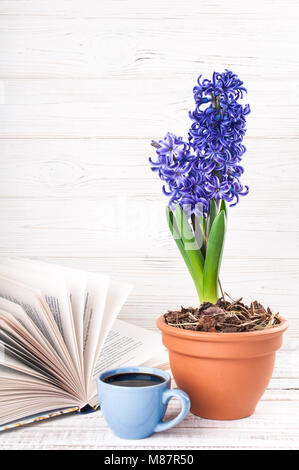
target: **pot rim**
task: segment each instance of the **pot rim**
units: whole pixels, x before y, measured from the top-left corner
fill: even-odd
[[[246,332],[233,332],[229,333],[215,332],[204,332],[200,331],[188,330],[178,328],[167,325],[165,321],[164,315],[157,318],[156,323],[157,327],[163,332],[168,334],[172,336],[180,337],[192,340],[211,341],[219,342],[238,341],[242,341],[242,338],[252,340],[264,339],[265,336],[275,336],[284,332],[288,327],[288,321],[281,316],[279,316],[281,323],[275,327],[262,330]]]

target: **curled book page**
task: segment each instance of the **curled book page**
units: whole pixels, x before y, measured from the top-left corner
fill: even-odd
[[[159,334],[116,319],[132,288],[129,284],[110,280],[109,276],[30,259],[6,258],[0,260],[0,431],[84,408],[97,406],[96,379],[100,372],[117,366],[140,365],[149,361],[154,366],[153,357],[164,349]]]

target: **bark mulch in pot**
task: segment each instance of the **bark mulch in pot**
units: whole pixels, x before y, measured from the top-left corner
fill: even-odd
[[[171,326],[183,329],[207,332],[220,332],[224,333],[239,332],[245,332],[261,330],[274,327],[280,323],[279,313],[274,314],[268,306],[266,310],[259,302],[255,301],[248,306],[241,302],[242,298],[231,302],[224,300],[222,296],[215,305],[208,302],[201,304],[199,308],[187,308],[181,307],[181,310],[175,311],[169,311],[164,316],[166,323]]]

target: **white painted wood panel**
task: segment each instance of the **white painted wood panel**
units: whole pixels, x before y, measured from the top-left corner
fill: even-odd
[[[99,414],[67,417],[1,435],[0,448],[230,448],[298,448],[299,436],[299,345],[299,316],[297,305],[299,274],[299,215],[298,198],[299,86],[298,32],[299,6],[297,0],[254,0],[242,3],[237,0],[164,0],[139,1],[135,0],[0,0],[0,255],[31,256],[80,268],[106,272],[114,278],[131,281],[135,287],[121,313],[122,318],[148,328],[155,329],[155,318],[168,309],[197,302],[192,283],[168,231],[164,215],[165,198],[161,193],[161,184],[150,170],[147,160],[153,153],[149,145],[151,139],[161,137],[168,129],[184,136],[189,126],[188,110],[193,108],[192,89],[199,74],[210,75],[213,70],[233,69],[246,82],[252,113],[248,119],[244,180],[250,187],[250,194],[231,210],[221,278],[225,289],[234,297],[243,295],[246,300],[256,298],[288,317],[289,325],[282,350],[278,355],[274,376],[255,414],[249,419],[232,422],[220,422],[197,419],[191,415],[175,429],[143,441],[131,443],[114,438]],[[174,415],[178,405],[173,402],[169,414]]]
[[[169,234],[169,230],[165,220],[165,205],[156,201],[127,198],[124,192],[123,198],[104,196],[100,202],[94,199],[50,199],[12,198],[0,200],[0,208],[3,218],[8,222],[2,226],[0,238],[1,247],[0,252],[10,251],[11,245],[18,254],[45,256],[81,256],[88,257],[105,255],[118,256],[178,256],[176,246]],[[225,256],[234,257],[293,258],[299,247],[299,232],[295,230],[298,223],[294,222],[295,228],[282,226],[273,222],[271,217],[267,217],[268,225],[261,228],[252,214],[252,227],[248,222],[249,216],[242,215],[237,219],[237,215],[242,211],[239,207],[230,217],[229,234],[226,241]],[[273,204],[277,203],[278,210],[282,211],[287,207],[274,200]]]
[[[127,196],[159,201],[166,204],[166,199],[161,197],[161,181],[151,172],[148,157],[155,158],[155,153],[150,145],[149,139],[35,139],[0,139],[1,170],[0,175],[0,197],[41,198],[57,198],[61,197],[95,199],[100,202],[101,197],[109,192],[110,196],[118,196],[120,191],[125,191]],[[279,219],[273,217],[274,208],[271,203],[274,198],[284,204],[282,216],[287,212],[289,218],[298,197],[298,180],[299,164],[297,139],[287,139],[279,146],[277,139],[269,139],[247,138],[247,152],[244,157],[245,171],[243,179],[250,187],[250,195],[240,200],[240,213],[252,210],[264,218],[271,214],[272,223],[279,224]],[[256,200],[263,201],[263,205],[256,204]],[[268,219],[261,226],[266,228]],[[231,210],[232,215],[239,207]],[[268,171],[262,171],[265,166]]]
[[[152,329],[155,329],[155,318],[169,309],[174,309],[182,305],[197,304],[196,292],[190,277],[186,275],[184,264],[179,257],[161,257],[127,258],[123,257],[115,258],[108,257],[96,258],[55,258],[44,258],[48,261],[72,267],[98,272],[103,272],[118,280],[124,279],[133,284],[134,288],[120,314],[126,319]],[[259,258],[237,258],[225,259],[221,277],[223,286],[228,293],[236,299],[244,294],[244,300],[249,301],[258,298],[289,319],[290,323],[288,334],[293,340],[299,333],[299,326],[298,311],[296,305],[299,279],[297,265],[297,260],[275,259],[266,260]]]
[[[192,90],[198,76],[194,75],[191,79],[170,78],[166,80],[158,80],[149,78],[125,80],[117,78],[113,79],[7,79],[2,80],[3,107],[1,105],[0,137],[13,137],[62,137],[131,138],[156,138],[162,136],[169,130],[186,135],[191,123],[188,116],[188,111],[194,109]],[[297,82],[292,77],[283,93],[283,105],[277,113],[277,97],[281,89],[280,81],[264,79],[247,79],[250,94],[248,98],[254,111],[248,118],[248,140],[255,137],[262,138],[299,138],[296,118],[298,114],[298,97]]]
[[[46,2],[35,1],[29,2],[2,2],[2,38],[8,43],[2,54],[1,70],[4,76],[44,77],[49,75],[59,77],[116,77],[121,75],[127,79],[137,75],[143,78],[150,76],[160,79],[197,75],[200,67],[211,70],[228,66],[261,78],[284,77],[285,72],[298,74],[297,37],[298,7],[295,0],[282,1],[254,0],[245,6],[236,0],[230,0],[226,6],[221,0],[215,2],[187,0],[184,4],[178,0],[161,2],[157,0],[151,2],[121,1],[86,1],[82,9],[82,0]]]

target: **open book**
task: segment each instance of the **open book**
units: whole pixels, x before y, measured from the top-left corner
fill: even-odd
[[[140,365],[158,366],[165,362],[162,343],[158,334],[116,319],[117,316],[131,289],[131,285],[111,281],[108,276],[63,267],[44,262],[25,259],[5,258],[0,261],[0,430],[90,406],[96,408],[98,401],[97,396],[96,379],[101,371],[121,366]]]

